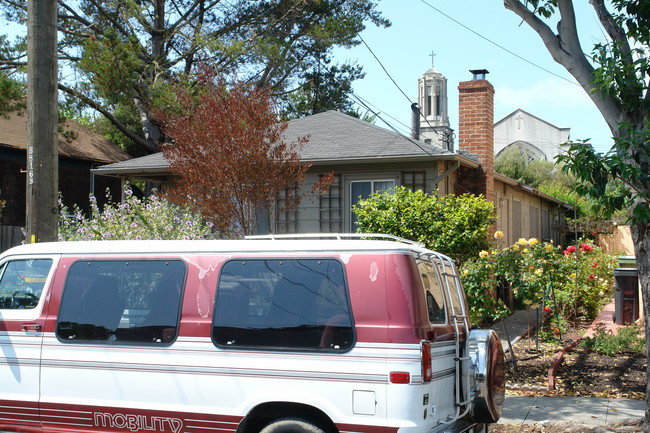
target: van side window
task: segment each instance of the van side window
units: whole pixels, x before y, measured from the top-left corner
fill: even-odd
[[[0,266],[0,309],[32,309],[37,306],[47,277],[49,273],[52,263],[52,259],[35,259],[33,260],[16,260],[7,262]]]
[[[448,294],[451,305],[451,309],[454,315],[459,316],[464,315],[463,307],[460,295],[461,288],[458,285],[453,268],[437,259],[434,259],[442,279],[443,288],[444,287],[448,288]]]
[[[133,343],[163,344],[172,342],[177,334],[183,287],[186,273],[186,265],[180,260],[142,260],[140,261],[77,261],[70,267],[64,288],[57,327],[57,337],[64,342]]]
[[[427,261],[418,261],[418,267],[419,271],[425,293],[429,318],[429,322],[433,324],[438,323],[446,323],[445,305],[444,296],[439,275],[431,262]]]
[[[353,325],[342,263],[333,259],[270,259],[266,260],[233,260],[226,263],[222,269],[217,290],[213,328],[213,341],[220,347],[242,347],[269,348],[289,350],[316,350],[345,351],[352,346],[354,339]]]

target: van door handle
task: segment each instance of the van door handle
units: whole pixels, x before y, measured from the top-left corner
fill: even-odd
[[[22,330],[26,332],[37,332],[41,331],[41,325],[37,323],[26,323],[22,324]]]

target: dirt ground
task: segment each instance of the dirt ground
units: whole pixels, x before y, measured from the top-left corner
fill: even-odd
[[[558,351],[577,338],[585,328],[583,324],[571,330],[564,336],[561,343],[549,344],[539,341],[534,337],[520,340],[514,348],[517,361],[515,368],[510,355],[506,355],[508,367],[507,375],[508,387],[507,393],[512,395],[577,396],[587,397],[645,399],[646,371],[647,360],[644,354],[629,353],[609,356],[589,351],[579,345],[565,354],[562,362],[557,370],[554,390],[548,390],[548,371]],[[523,426],[519,425],[491,425],[489,431],[499,433],[567,433],[641,432],[642,428],[638,420],[630,420],[631,425],[605,426],[596,427],[573,422],[546,423]]]
[[[642,420],[638,419],[623,424],[603,426],[593,426],[571,421],[565,421],[554,423],[538,423],[531,425],[502,425],[498,424],[489,426],[488,433],[625,433],[642,432]]]

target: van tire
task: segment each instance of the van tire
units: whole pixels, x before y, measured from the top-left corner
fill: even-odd
[[[311,422],[303,419],[295,418],[283,418],[272,422],[262,429],[259,433],[325,433],[324,430]]]

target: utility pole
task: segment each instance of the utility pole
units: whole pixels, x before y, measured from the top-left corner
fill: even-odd
[[[27,98],[27,158],[26,219],[27,243],[35,242],[56,241],[58,237],[58,123],[57,88],[58,83],[57,70],[57,0],[28,0],[28,75]]]

